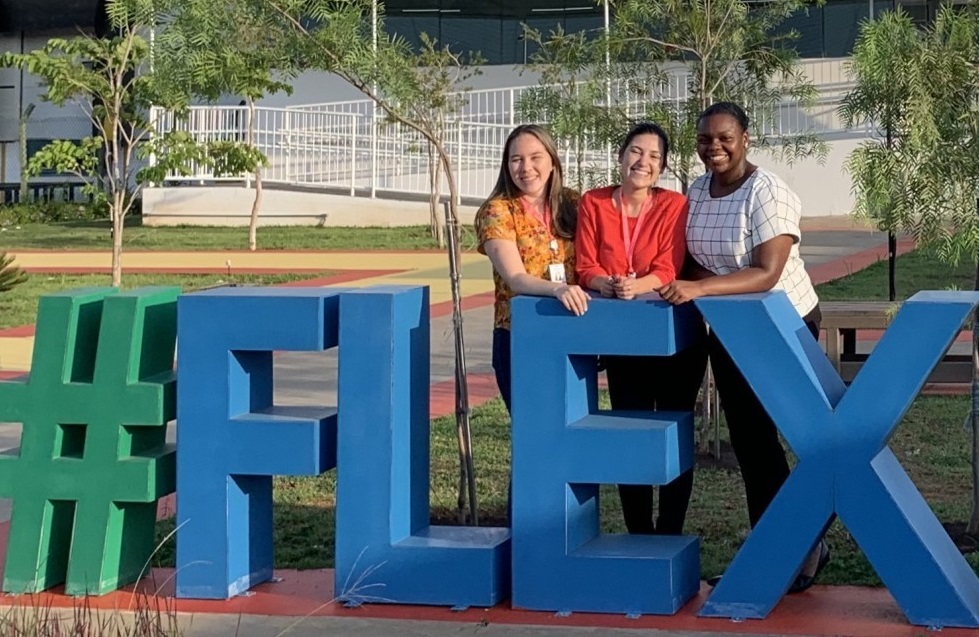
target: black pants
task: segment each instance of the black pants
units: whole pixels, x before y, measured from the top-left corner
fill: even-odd
[[[713,332],[707,341],[711,365],[729,432],[732,447],[738,461],[745,488],[749,518],[751,527],[755,526],[787,478],[790,472],[785,451],[779,439],[778,430],[742,374]],[[802,319],[812,334],[818,338],[821,313],[818,306]]]
[[[510,351],[511,333],[509,329],[501,328],[494,328],[492,340],[492,365],[501,397],[509,414],[511,410],[512,377],[511,368],[511,355]]]
[[[616,410],[644,410],[693,411],[704,374],[707,360],[705,343],[703,337],[697,339],[696,344],[671,357],[640,357],[604,356],[612,408]],[[630,534],[681,535],[693,485],[692,467],[670,483],[660,487],[659,515],[653,522],[653,487],[646,485],[618,485],[624,520]]]

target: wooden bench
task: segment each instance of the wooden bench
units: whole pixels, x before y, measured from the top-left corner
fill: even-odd
[[[867,358],[867,354],[858,354],[856,350],[856,331],[863,329],[886,330],[900,307],[900,302],[852,301],[829,301],[820,303],[822,318],[821,329],[826,331],[826,353],[831,362],[844,381],[851,382]],[[972,378],[972,362],[971,355],[947,354],[928,379],[931,383],[970,383]]]

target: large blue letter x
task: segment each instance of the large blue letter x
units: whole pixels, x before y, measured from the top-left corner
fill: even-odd
[[[921,292],[906,302],[849,389],[845,387],[783,293],[699,299],[697,304],[798,457],[799,462],[701,610],[701,616],[764,618],[781,598],[802,562],[837,513],[913,624],[979,627],[979,581],[886,444],[907,409],[979,300],[979,292]]]

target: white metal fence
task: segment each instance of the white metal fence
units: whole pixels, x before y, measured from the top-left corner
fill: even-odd
[[[423,136],[403,125],[386,121],[370,100],[365,100],[275,108],[259,107],[255,108],[255,144],[270,160],[263,174],[264,181],[295,187],[323,188],[353,194],[381,192],[426,195],[431,192],[431,171],[435,157]],[[521,96],[533,87],[514,87],[467,92],[463,106],[447,125],[444,145],[454,164],[460,198],[483,199],[496,181],[504,140],[513,126],[521,122],[518,106]],[[822,95],[814,108],[804,109],[793,103],[782,104],[774,117],[759,117],[754,131],[775,138],[808,132],[835,136],[844,132],[835,110],[850,81],[840,60],[819,60],[806,63],[805,71],[819,87]],[[175,130],[189,131],[198,141],[246,140],[248,124],[248,107],[197,106],[178,119],[172,113],[158,119],[160,133]],[[568,183],[576,183],[579,168],[591,174],[610,174],[614,160],[603,147],[587,147],[580,157],[567,146],[560,148]],[[658,99],[677,100],[685,98],[686,76],[677,72],[656,93]],[[172,177],[171,182],[201,183],[218,180],[202,168],[188,177]],[[613,100],[631,99],[627,91],[612,86]],[[443,178],[440,193],[448,193]]]

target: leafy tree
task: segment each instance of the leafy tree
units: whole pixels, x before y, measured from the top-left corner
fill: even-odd
[[[250,216],[248,242],[250,251],[257,249],[257,224],[263,196],[262,169],[268,165],[268,159],[257,147],[257,131],[256,100],[277,92],[292,93],[292,87],[287,81],[297,75],[298,69],[280,42],[281,33],[272,27],[252,5],[234,0],[185,0],[167,5],[166,9],[157,19],[165,24],[156,41],[154,65],[156,73],[165,76],[170,84],[184,87],[196,98],[214,102],[228,94],[243,97],[247,108],[244,144],[225,142],[219,145],[225,151],[221,174],[238,175],[251,172],[254,176],[255,194]]]
[[[979,20],[973,8],[962,12],[948,5],[941,9],[935,23],[926,35],[927,44],[921,60],[921,77],[928,80],[922,84],[927,96],[911,108],[917,124],[913,132],[912,144],[920,149],[922,172],[916,177],[917,187],[909,192],[919,203],[918,213],[903,227],[923,245],[935,246],[941,257],[953,264],[966,257],[977,263],[975,289],[979,291],[979,177],[975,170],[975,154],[979,149],[979,69],[975,66],[979,56]],[[972,459],[973,473],[972,512],[966,531],[974,539],[979,539],[979,311],[973,318],[973,357],[974,367],[971,418],[973,437]]]
[[[14,264],[14,257],[10,256],[5,252],[0,252],[0,292],[8,292],[18,285],[26,281],[26,273],[20,268]]]
[[[896,299],[896,230],[911,223],[916,214],[918,181],[917,150],[913,143],[916,130],[915,110],[923,107],[922,99],[929,100],[926,84],[932,80],[921,75],[924,68],[917,58],[928,46],[910,16],[902,10],[886,12],[877,20],[863,25],[847,66],[857,84],[845,97],[839,110],[847,128],[862,126],[873,127],[874,136],[852,153],[847,166],[853,178],[853,189],[856,196],[854,214],[874,220],[879,229],[888,233],[889,257],[889,300]]]
[[[192,161],[205,161],[208,153],[186,135],[172,134],[149,142],[155,124],[150,117],[152,103],[178,108],[186,104],[186,94],[158,82],[150,70],[150,45],[142,35],[153,22],[153,2],[145,0],[132,7],[110,0],[106,7],[114,29],[112,37],[100,38],[83,35],[68,39],[52,37],[42,49],[24,54],[7,53],[0,57],[0,65],[17,67],[39,76],[46,87],[45,99],[59,105],[73,102],[85,110],[97,134],[79,141],[56,140],[40,150],[30,159],[28,170],[32,175],[48,169],[76,175],[86,181],[88,194],[107,203],[112,226],[112,285],[121,283],[121,260],[124,219],[133,208],[141,184],[161,178],[168,170],[176,170]],[[156,163],[144,164],[152,155]]]
[[[858,198],[858,210],[888,225],[888,230],[908,232],[922,247],[935,249],[942,258],[953,264],[966,257],[978,263],[975,289],[979,290],[979,178],[975,170],[975,155],[979,148],[979,20],[973,8],[942,7],[933,25],[923,31],[917,31],[907,16],[900,11],[862,26],[853,68],[857,76],[857,87],[844,106],[844,114],[852,112],[855,121],[871,121],[878,127],[891,126],[890,144],[870,141],[853,152],[849,164]],[[973,317],[973,398],[970,420],[973,431],[973,491],[972,514],[966,530],[974,539],[979,531],[979,314]],[[895,90],[886,84],[890,65],[902,75],[891,80],[899,83]]]
[[[473,77],[479,73],[478,65],[482,62],[479,55],[470,53],[468,63],[463,61],[463,55],[441,46],[425,32],[420,37],[421,46],[416,55],[415,81],[418,86],[426,87],[429,98],[416,103],[411,107],[412,115],[430,131],[433,136],[447,143],[454,134],[459,144],[463,144],[461,123],[453,120],[467,103],[470,97],[465,89]],[[430,224],[433,236],[441,247],[446,247],[446,239],[440,215],[442,177],[445,167],[438,154],[436,146],[426,140],[425,145],[429,160],[430,182]],[[457,219],[455,212],[451,212],[444,220]],[[452,240],[458,244],[461,238],[458,233]]]
[[[626,128],[628,116],[624,109],[629,100],[612,102],[613,81],[619,90],[623,85],[610,69],[611,62],[606,57],[609,41],[590,32],[567,33],[560,27],[546,35],[525,26],[524,39],[537,45],[537,50],[531,55],[529,69],[539,74],[539,84],[522,93],[517,105],[521,120],[535,122],[546,122],[554,138],[567,147],[573,164],[567,167],[569,184],[582,191],[608,181],[608,157],[596,163],[595,149],[609,150]],[[646,85],[638,82],[625,83],[626,88]]]
[[[523,114],[549,122],[555,135],[573,145],[586,138],[598,146],[622,135],[632,120],[649,119],[662,125],[671,138],[671,169],[685,190],[701,168],[696,153],[696,121],[700,112],[715,101],[728,100],[740,102],[759,124],[754,131],[754,144],[787,159],[825,155],[825,145],[812,130],[776,138],[766,128],[766,122],[777,121],[780,105],[786,101],[809,107],[816,98],[816,89],[797,66],[798,55],[790,45],[797,33],[779,29],[786,18],[810,5],[812,0],[773,0],[762,3],[746,3],[740,0],[609,0],[614,12],[608,38],[587,38],[579,34],[568,35],[559,30],[546,38],[530,30],[530,37],[543,47],[533,58],[543,72],[542,85],[528,100]],[[687,82],[678,96],[670,87],[669,76],[679,74]]]
[[[714,101],[728,100],[740,103],[756,122],[753,140],[756,146],[765,147],[789,160],[814,155],[821,157],[825,154],[825,146],[812,130],[776,139],[765,130],[765,122],[778,121],[779,105],[786,101],[799,103],[803,107],[812,105],[816,97],[815,87],[797,66],[798,56],[791,44],[797,33],[781,29],[784,20],[813,3],[809,0],[773,0],[761,3],[747,3],[742,0],[616,0],[612,36],[613,49],[632,55],[643,55],[637,59],[665,60],[686,65],[690,70],[686,98],[655,100],[650,103],[646,116],[667,126],[676,151],[672,169],[685,190],[698,170],[696,151],[696,117]]]
[[[470,434],[470,420],[460,286],[461,232],[458,213],[459,197],[457,170],[450,153],[450,136],[446,135],[445,116],[456,108],[458,96],[454,95],[466,87],[459,84],[477,71],[461,64],[458,55],[430,41],[423,45],[421,55],[424,65],[403,39],[386,35],[382,26],[383,15],[372,0],[248,0],[257,11],[262,10],[270,28],[291,34],[282,43],[294,58],[300,60],[308,67],[333,73],[346,81],[375,103],[385,116],[387,124],[417,135],[434,150],[448,189],[448,200],[445,205],[452,298],[455,353],[456,422],[459,434],[462,471],[465,475],[466,489],[460,491],[460,516],[464,499],[468,497],[470,523],[478,523]],[[471,58],[478,65],[478,55]]]

